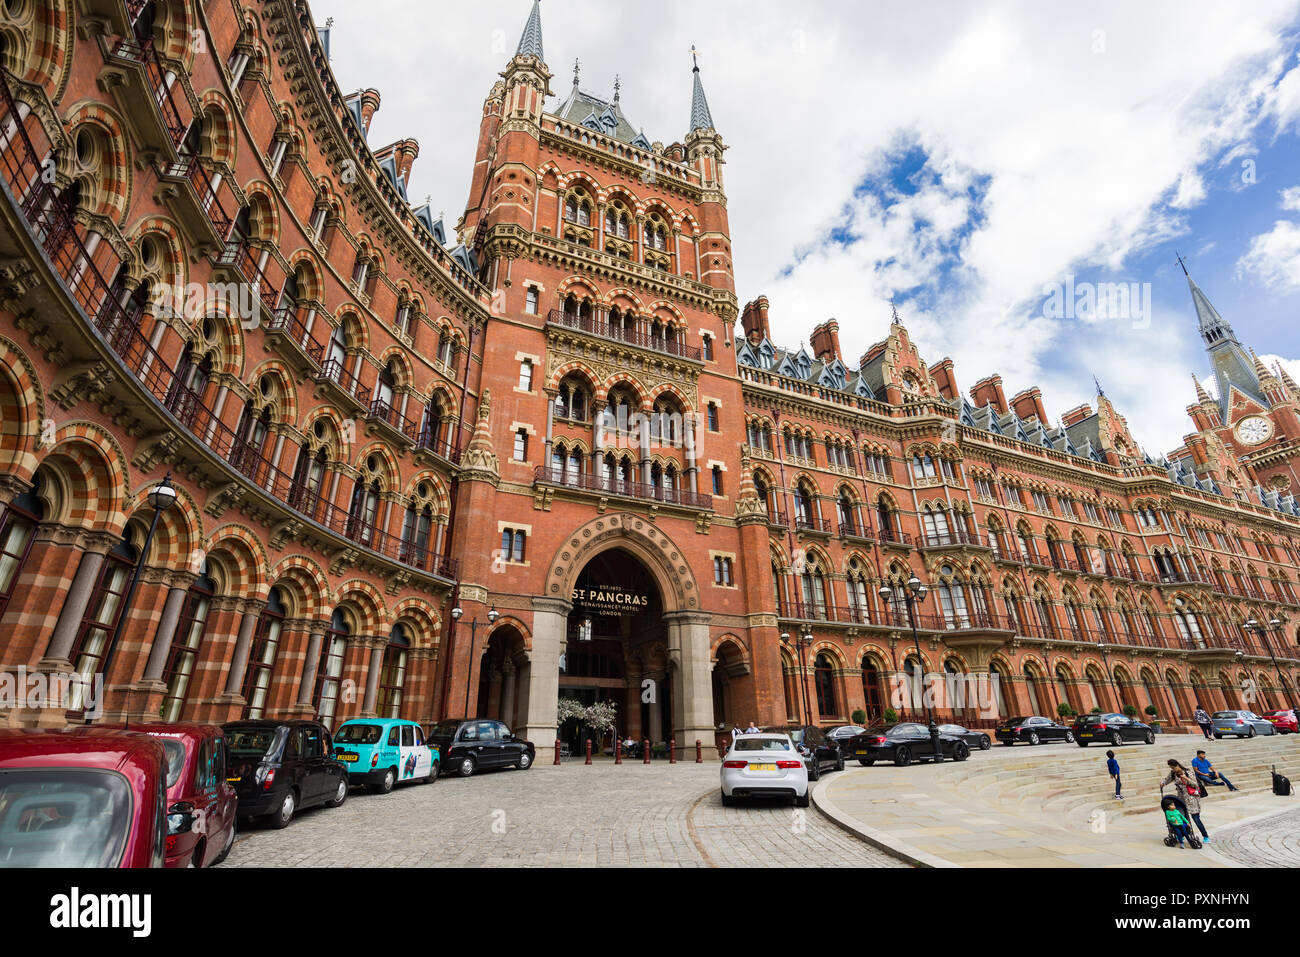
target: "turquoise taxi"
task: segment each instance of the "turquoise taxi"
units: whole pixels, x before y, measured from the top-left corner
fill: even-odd
[[[340,725],[334,736],[334,757],[346,768],[350,784],[363,784],[370,790],[379,793],[389,793],[397,783],[411,781],[429,783],[437,779],[440,764],[438,748],[427,743],[422,727],[416,722],[400,719],[351,719]]]

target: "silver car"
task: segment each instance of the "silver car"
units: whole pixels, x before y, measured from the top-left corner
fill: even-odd
[[[791,797],[799,807],[809,807],[807,764],[788,734],[778,733],[739,734],[733,741],[722,763],[721,772],[722,804],[732,807],[738,799],[750,797]]]
[[[1258,734],[1267,735],[1275,734],[1276,730],[1272,723],[1248,710],[1227,710],[1214,712],[1212,719],[1212,730],[1215,738],[1219,739],[1226,735],[1242,737],[1253,737]]]

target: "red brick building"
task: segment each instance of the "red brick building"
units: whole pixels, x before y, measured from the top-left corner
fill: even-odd
[[[842,355],[834,319],[813,329],[810,350],[786,351],[772,341],[766,298],[741,308],[734,288],[721,139],[695,68],[688,130],[668,145],[640,134],[621,104],[572,88],[553,97],[536,2],[514,55],[487,96],[465,215],[452,230],[405,194],[419,144],[367,142],[380,93],[340,91],[328,64],[327,41],[301,0],[202,3],[181,0],[19,0],[0,14],[5,99],[0,104],[0,501],[0,665],[51,673],[108,671],[108,714],[222,720],[243,715],[401,715],[427,722],[472,711],[500,717],[545,748],[555,737],[557,700],[613,701],[622,732],[691,745],[738,721],[836,723],[889,706],[901,674],[932,673],[998,690],[984,705],[943,699],[936,709],[973,723],[1006,713],[1153,705],[1166,722],[1186,722],[1194,705],[1280,705],[1300,676],[1295,647],[1297,385],[1253,362],[1195,284],[1192,298],[1219,382],[1219,400],[1200,390],[1187,446],[1158,463],[1141,455],[1124,419],[1103,395],[1052,424],[1036,388],[1007,398],[996,375],[962,392],[951,360],[929,364],[895,316],[886,338],[857,360]],[[16,724],[66,721],[64,709],[0,704],[0,719]],[[931,589],[917,611],[916,641],[897,597],[913,575]],[[178,501],[157,514],[147,496],[170,473]]]

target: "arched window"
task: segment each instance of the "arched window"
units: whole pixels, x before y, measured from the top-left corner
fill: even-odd
[[[1173,619],[1186,648],[1199,649],[1207,647],[1205,642],[1197,614],[1187,606],[1184,600],[1180,598],[1175,600],[1173,607]]]
[[[989,670],[990,690],[999,716],[1008,716],[1004,696],[1003,688],[1005,679],[1001,668],[995,660],[989,664]]]
[[[861,680],[867,721],[871,722],[882,717],[884,697],[880,675],[875,665],[870,659],[866,659],[863,664]]]
[[[849,603],[855,623],[865,623],[870,620],[869,589],[867,574],[856,558],[849,561],[846,581]]]
[[[1054,673],[1055,681],[1055,687],[1058,703],[1064,703],[1073,706],[1070,693],[1070,678],[1064,665],[1058,665]]]
[[[347,537],[367,546],[371,545],[376,535],[376,521],[380,499],[380,486],[377,479],[366,485],[362,480],[358,480],[351,503],[347,528]]]
[[[818,560],[810,560],[805,562],[801,583],[804,616],[825,620],[827,616],[827,596],[825,575]]]
[[[348,638],[351,634],[351,629],[345,616],[340,610],[336,610],[331,619],[331,624],[324,637],[318,663],[313,701],[313,707],[318,718],[327,728],[331,727],[337,708]]]
[[[811,525],[815,515],[812,495],[805,484],[801,483],[796,486],[794,493],[797,520],[805,525]]]
[[[274,674],[281,635],[286,614],[286,609],[279,587],[272,587],[270,591],[267,606],[259,616],[250,651],[242,692],[246,703],[243,714],[244,719],[256,719],[264,717],[270,685]]]
[[[189,589],[161,680],[167,687],[159,717],[165,722],[174,722],[180,719],[194,669],[201,648],[212,599],[216,590],[215,582],[209,577],[206,568],[204,572]]]
[[[413,501],[408,507],[403,526],[401,561],[422,569],[428,567],[429,547],[433,521],[433,514],[430,505],[419,506]]]
[[[33,489],[17,497],[11,501],[0,519],[0,619],[2,619],[29,555],[37,526],[44,518],[44,506],[39,496],[43,480],[39,472],[35,475]]]
[[[815,680],[816,692],[819,714],[824,717],[833,717],[839,715],[835,690],[834,665],[830,657],[825,654],[818,654],[815,663]]]
[[[384,652],[379,680],[376,713],[381,718],[399,718],[403,699],[407,665],[410,643],[405,626],[399,623],[395,625]]]
[[[139,552],[135,544],[135,528],[128,527],[122,540],[110,550],[103,560],[95,588],[84,615],[70,657],[76,671],[89,681],[95,673],[102,671],[102,659],[107,649],[108,640],[114,629],[122,609],[122,604]],[[88,552],[81,560],[87,560]]]
[[[937,586],[941,610],[944,618],[946,628],[950,630],[967,628],[971,625],[964,583],[955,568],[950,565],[943,565],[940,570],[940,579]]]

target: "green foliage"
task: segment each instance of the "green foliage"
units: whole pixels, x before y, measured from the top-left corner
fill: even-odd
[[[886,708],[883,715],[884,721],[890,724],[897,723],[899,719],[897,711],[892,708]]]
[[[856,725],[864,725],[866,721],[866,712],[861,709],[855,709],[852,713],[850,717],[851,722]]]

